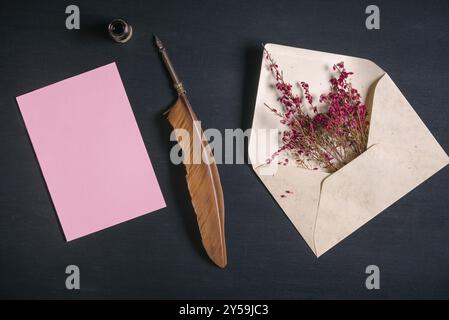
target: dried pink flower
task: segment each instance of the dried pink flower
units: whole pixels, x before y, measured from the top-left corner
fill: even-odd
[[[286,126],[286,130],[282,132],[281,137],[282,144],[278,151],[273,154],[272,158],[276,157],[283,151],[288,152],[295,160],[298,165],[316,171],[318,166],[332,172],[339,169],[366,150],[369,126],[367,108],[362,101],[358,90],[352,87],[348,77],[354,73],[345,69],[344,62],[339,62],[332,67],[337,76],[331,78],[329,92],[320,95],[319,102],[320,106],[314,104],[314,99],[310,92],[309,84],[302,82],[298,83],[298,88],[302,91],[302,95],[293,94],[292,85],[284,81],[283,74],[269,52],[265,50],[266,58],[269,62],[269,67],[276,82],[275,87],[279,94],[279,100],[281,107],[281,111],[267,106],[273,113],[281,118],[280,122]],[[286,165],[289,161],[285,159],[281,164]]]

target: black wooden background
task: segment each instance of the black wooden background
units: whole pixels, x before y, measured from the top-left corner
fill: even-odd
[[[449,78],[449,1],[374,1],[381,9],[381,30],[369,31],[365,28],[365,9],[372,1],[307,1],[303,0],[205,1],[11,1],[1,0],[0,8],[0,298],[268,298],[449,298],[449,235],[448,194],[449,172],[446,168],[417,188],[319,259],[315,257],[248,165],[221,165],[220,169],[226,202],[226,229],[230,264],[224,271],[214,267],[203,251],[185,185],[183,168],[173,166],[169,160],[169,126],[161,114],[176,98],[152,41],[152,34],[157,32],[168,48],[173,61],[189,92],[192,103],[204,126],[221,129],[250,127],[256,92],[261,54],[261,43],[271,42],[368,58],[376,62],[389,73],[445,150],[449,150],[448,90]],[[69,243],[65,241],[15,100],[16,96],[105,64],[116,61],[167,203],[167,208]],[[120,46],[106,37],[105,24],[116,17],[124,17],[134,26],[135,34],[129,43]],[[81,271],[81,289],[70,291],[65,288],[65,267],[70,264],[78,265]],[[381,273],[381,289],[369,291],[365,287],[365,267],[371,264],[379,265]],[[81,12],[81,30],[65,29],[65,7],[70,4],[78,5]]]

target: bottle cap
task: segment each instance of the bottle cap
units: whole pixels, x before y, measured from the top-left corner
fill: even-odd
[[[120,19],[115,19],[111,22],[110,22],[108,26],[108,30],[109,34],[113,40],[119,43],[124,43],[128,41],[132,36],[133,32],[132,26],[128,24],[125,20],[118,18]]]

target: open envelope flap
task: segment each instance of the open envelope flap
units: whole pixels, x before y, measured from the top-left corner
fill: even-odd
[[[318,208],[316,225],[314,237],[317,257],[322,254],[431,176],[449,163],[447,155],[401,93],[390,77],[386,74],[378,82],[374,91],[368,150],[344,167],[323,180]]]
[[[355,73],[351,80],[354,87],[358,89],[362,97],[367,97],[373,83],[386,73],[374,63],[366,59],[318,51],[273,44],[266,44],[265,47],[282,70],[285,80],[295,86],[293,90],[298,90],[297,81],[306,81],[310,86],[312,95],[316,97],[321,93],[328,91],[330,86],[329,79],[333,75],[332,66],[336,63],[343,61],[348,68]],[[268,136],[269,143],[254,138],[259,129],[278,129],[283,132],[286,128],[273,113],[265,105],[275,108],[279,108],[279,95],[274,86],[275,81],[269,69],[269,64],[263,55],[262,57],[258,88],[252,127],[252,133],[249,142],[249,157],[254,168],[261,164],[278,149],[278,136]],[[269,150],[264,149],[267,145]]]
[[[278,96],[273,86],[273,79],[267,66],[267,62],[263,57],[248,153],[255,172],[313,251],[318,257],[432,175],[448,163],[448,157],[436,141],[390,78],[380,67],[368,60],[322,52],[270,44],[265,47],[284,71],[284,77],[290,82],[295,79],[307,81],[315,94],[328,89],[329,69],[335,62],[344,61],[348,69],[355,72],[352,81],[363,97],[367,97],[367,106],[371,108],[370,131],[367,151],[333,174],[299,168],[290,161],[288,166],[278,165],[276,171],[268,175],[262,163],[277,150],[272,140],[277,141],[277,136],[269,137],[268,152],[266,152],[267,140],[258,138],[257,130],[277,128],[281,131],[286,129],[265,105],[278,106]],[[294,192],[285,196],[286,190]]]

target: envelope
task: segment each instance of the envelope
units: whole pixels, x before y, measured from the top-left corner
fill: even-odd
[[[370,114],[370,126],[367,150],[342,168],[332,174],[318,170],[309,170],[293,165],[278,165],[277,161],[273,161],[276,170],[268,170],[264,164],[266,154],[275,153],[279,135],[272,135],[267,139],[260,139],[258,132],[270,129],[286,130],[278,119],[265,105],[279,107],[278,95],[273,86],[274,80],[268,68],[268,63],[263,56],[251,134],[249,142],[249,157],[255,172],[317,257],[320,256],[402,197],[448,164],[449,158],[387,73],[374,63],[366,59],[272,44],[267,44],[266,48],[283,71],[285,81],[293,84],[300,80],[309,83],[312,93],[316,96],[328,90],[333,65],[344,60],[346,69],[355,72],[351,79],[354,87],[358,89],[366,103]],[[289,155],[280,155],[283,159]]]

